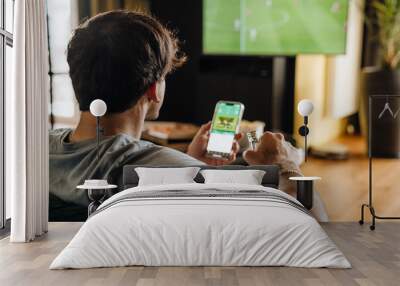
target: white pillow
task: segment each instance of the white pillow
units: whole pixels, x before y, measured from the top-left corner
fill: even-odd
[[[199,167],[170,168],[153,168],[139,167],[134,169],[138,175],[139,179],[138,186],[158,185],[173,184],[195,183],[194,179],[200,169]]]
[[[204,178],[206,183],[232,183],[239,184],[258,185],[262,185],[262,180],[266,172],[261,170],[223,170],[207,169],[200,172]]]

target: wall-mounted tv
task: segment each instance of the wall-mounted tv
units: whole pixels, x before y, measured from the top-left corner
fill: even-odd
[[[349,0],[203,0],[203,53],[207,55],[285,55],[308,54],[344,54],[346,50],[346,41],[347,19]]]

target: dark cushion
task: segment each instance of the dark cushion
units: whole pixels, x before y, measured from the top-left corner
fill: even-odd
[[[198,165],[194,165],[192,166],[181,166],[183,167],[197,167],[201,168],[194,180],[198,183],[204,183],[204,179],[200,172],[201,170],[210,169],[233,170],[262,170],[266,172],[262,180],[262,185],[267,187],[278,188],[279,184],[279,167],[275,165],[255,165],[251,166],[233,165],[218,166]],[[181,168],[176,166],[153,166],[131,165],[126,165],[123,169],[123,189],[134,187],[138,186],[139,179],[138,175],[134,169],[138,167],[153,168]]]

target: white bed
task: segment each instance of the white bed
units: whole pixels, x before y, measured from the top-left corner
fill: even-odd
[[[295,199],[276,189],[262,186],[230,184],[205,184],[193,183],[158,186],[146,186],[130,188],[113,196],[102,204],[96,214],[89,218],[73,239],[51,264],[50,269],[108,267],[135,265],[158,266],[276,266],[350,268],[350,263],[327,235],[315,219],[304,210]],[[175,192],[175,196],[153,196],[167,191]],[[191,192],[210,194],[202,196],[190,196]],[[233,195],[221,196],[213,194],[226,192]],[[251,195],[254,190],[260,197]],[[146,198],[147,193],[152,195]]]

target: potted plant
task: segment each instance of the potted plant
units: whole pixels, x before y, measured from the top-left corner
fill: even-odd
[[[373,157],[400,157],[400,111],[397,115],[395,111],[400,110],[400,98],[391,98],[384,95],[400,95],[400,0],[374,0],[366,2],[368,6],[365,17],[369,33],[369,39],[378,44],[379,50],[377,55],[379,64],[377,66],[364,68],[361,73],[361,94],[362,98],[361,123],[365,135],[367,129],[368,115],[368,99],[370,95],[383,95],[372,102],[371,109],[371,147]],[[384,113],[380,116],[384,108],[386,103],[389,103],[393,114],[390,112]]]

